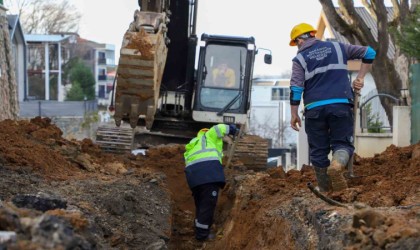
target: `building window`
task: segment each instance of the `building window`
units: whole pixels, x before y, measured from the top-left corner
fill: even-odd
[[[106,70],[104,69],[99,69],[98,72],[98,80],[101,81],[107,80]]]
[[[280,87],[278,88],[272,88],[271,99],[272,101],[289,100],[290,93],[290,89],[286,87],[280,88]]]
[[[97,86],[99,87],[98,92],[98,97],[101,98],[105,98],[105,87],[106,86],[102,85]]]
[[[98,52],[98,64],[106,64],[106,56],[104,52]]]

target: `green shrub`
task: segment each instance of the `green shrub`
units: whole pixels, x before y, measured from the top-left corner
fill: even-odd
[[[89,68],[85,66],[83,62],[77,61],[71,69],[70,72],[70,81],[75,87],[77,82],[78,84],[82,90],[83,94],[82,98],[77,100],[83,100],[85,96],[88,100],[93,100],[95,97],[95,80],[94,76]]]
[[[67,92],[66,101],[83,101],[85,96],[82,88],[78,82],[73,82],[72,86],[68,93]]]
[[[372,110],[371,103],[368,103],[364,108],[365,113],[366,111],[367,123],[367,128],[369,133],[381,133],[383,132],[382,128],[383,124],[383,122],[379,120],[379,115],[378,113],[372,114]]]

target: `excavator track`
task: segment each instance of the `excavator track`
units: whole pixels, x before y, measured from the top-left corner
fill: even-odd
[[[268,140],[255,135],[245,135],[240,138],[237,144],[233,156],[233,161],[238,161],[242,163],[247,169],[258,171],[265,170],[267,166],[268,150]]]
[[[105,152],[119,154],[130,153],[133,147],[134,130],[129,127],[102,126],[99,126],[96,135],[96,144],[98,144],[101,149]]]

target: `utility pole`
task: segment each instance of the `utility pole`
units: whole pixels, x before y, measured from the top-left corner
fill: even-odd
[[[279,146],[282,147],[284,146],[284,124],[283,117],[284,119],[283,112],[283,103],[280,99],[279,101],[278,110],[279,123],[278,138],[278,140]]]

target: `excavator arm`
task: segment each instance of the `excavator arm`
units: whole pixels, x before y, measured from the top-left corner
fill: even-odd
[[[152,126],[155,113],[157,108],[160,88],[168,50],[167,45],[169,41],[166,35],[167,31],[167,24],[169,21],[169,14],[166,10],[165,1],[139,1],[139,6],[147,6],[146,10],[136,10],[134,14],[134,20],[125,34],[122,43],[117,71],[117,83],[115,89],[115,110],[114,119],[117,126],[120,126],[122,120],[128,120],[132,128],[136,127],[140,116],[145,120],[146,128],[150,128]],[[152,7],[159,12],[150,11]]]

